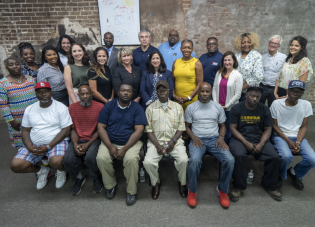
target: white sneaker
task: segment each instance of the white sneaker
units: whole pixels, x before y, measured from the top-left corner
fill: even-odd
[[[56,177],[56,182],[55,187],[58,189],[62,187],[66,182],[66,176],[67,172],[65,171],[60,171],[58,169],[55,175]]]
[[[41,189],[45,187],[48,181],[48,177],[49,177],[51,173],[51,169],[50,168],[43,165],[42,165],[40,170],[37,174],[36,172],[37,180],[37,189]]]

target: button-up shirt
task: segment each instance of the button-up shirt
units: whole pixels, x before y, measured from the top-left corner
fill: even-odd
[[[155,136],[161,145],[168,141],[172,139],[177,131],[185,131],[184,113],[181,105],[168,99],[166,110],[164,110],[162,103],[158,100],[157,100],[149,106],[146,110],[146,115],[148,124],[145,128],[145,133],[153,132]]]
[[[141,48],[141,46],[133,51],[133,65],[140,67],[141,73],[146,70],[146,63],[149,56],[151,52],[158,49],[154,47],[151,45],[149,45],[149,48],[145,51],[144,52]]]
[[[104,47],[108,52],[108,60],[110,57],[111,53],[113,49],[113,46],[109,48],[108,49],[105,45]]]
[[[264,77],[262,81],[263,84],[269,86],[275,86],[275,83],[280,72],[287,56],[285,54],[278,52],[272,56],[268,53],[267,53],[262,56],[264,73]]]
[[[162,55],[168,70],[171,71],[172,71],[172,66],[174,61],[178,59],[183,57],[181,50],[180,51],[181,45],[181,41],[180,41],[174,45],[175,46],[170,47],[169,42],[165,42],[161,44],[158,48],[158,49]],[[197,58],[196,54],[193,51],[191,55],[191,56]]]
[[[38,69],[37,74],[37,82],[49,82],[51,86],[52,91],[60,91],[66,89],[66,87],[63,74],[58,66],[58,70],[57,70],[52,66],[47,63],[44,63],[42,67]]]
[[[212,86],[213,86],[214,81],[217,71],[220,69],[221,61],[223,54],[218,51],[220,50],[217,50],[214,54],[210,56],[209,53],[206,53],[201,56],[200,59],[199,59],[202,64],[203,68],[204,80],[202,81],[207,82]]]

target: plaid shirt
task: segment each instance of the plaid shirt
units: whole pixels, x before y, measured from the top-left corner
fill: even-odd
[[[146,115],[148,124],[145,128],[145,133],[153,132],[157,139],[162,146],[166,141],[170,141],[174,136],[177,131],[185,131],[184,113],[183,109],[181,105],[170,100],[169,100],[165,111],[160,101],[157,100],[149,106],[146,110]]]

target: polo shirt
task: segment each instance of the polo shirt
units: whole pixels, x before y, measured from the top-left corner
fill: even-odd
[[[262,81],[263,84],[268,86],[272,86],[274,87],[279,74],[281,70],[287,56],[285,54],[278,52],[276,54],[272,56],[268,53],[264,54],[262,57],[264,73],[264,77]]]
[[[106,131],[110,139],[111,143],[118,145],[125,145],[128,141],[132,133],[134,133],[134,125],[146,125],[148,124],[146,116],[144,111],[141,105],[133,101],[131,101],[130,105],[123,109],[118,105],[118,97],[104,106],[98,118],[98,122],[107,125]]]
[[[180,41],[174,45],[175,46],[170,47],[169,42],[165,42],[161,44],[158,48],[158,49],[162,55],[168,70],[171,71],[172,71],[172,66],[174,61],[178,59],[183,57],[181,50],[181,41]],[[197,58],[196,54],[193,51],[191,55],[191,56]]]
[[[146,70],[146,63],[149,56],[151,52],[158,49],[154,47],[151,45],[149,45],[149,48],[144,52],[141,48],[141,46],[133,51],[133,65],[140,67],[141,73]]]
[[[203,54],[199,59],[203,66],[204,80],[204,82],[208,82],[211,86],[213,86],[214,80],[217,72],[220,68],[221,61],[223,54],[218,51],[220,50],[218,50],[211,56],[207,53]]]

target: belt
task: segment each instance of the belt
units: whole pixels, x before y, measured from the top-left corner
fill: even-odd
[[[276,87],[274,86],[265,85],[262,83],[260,83],[260,87],[261,86],[274,89]]]

